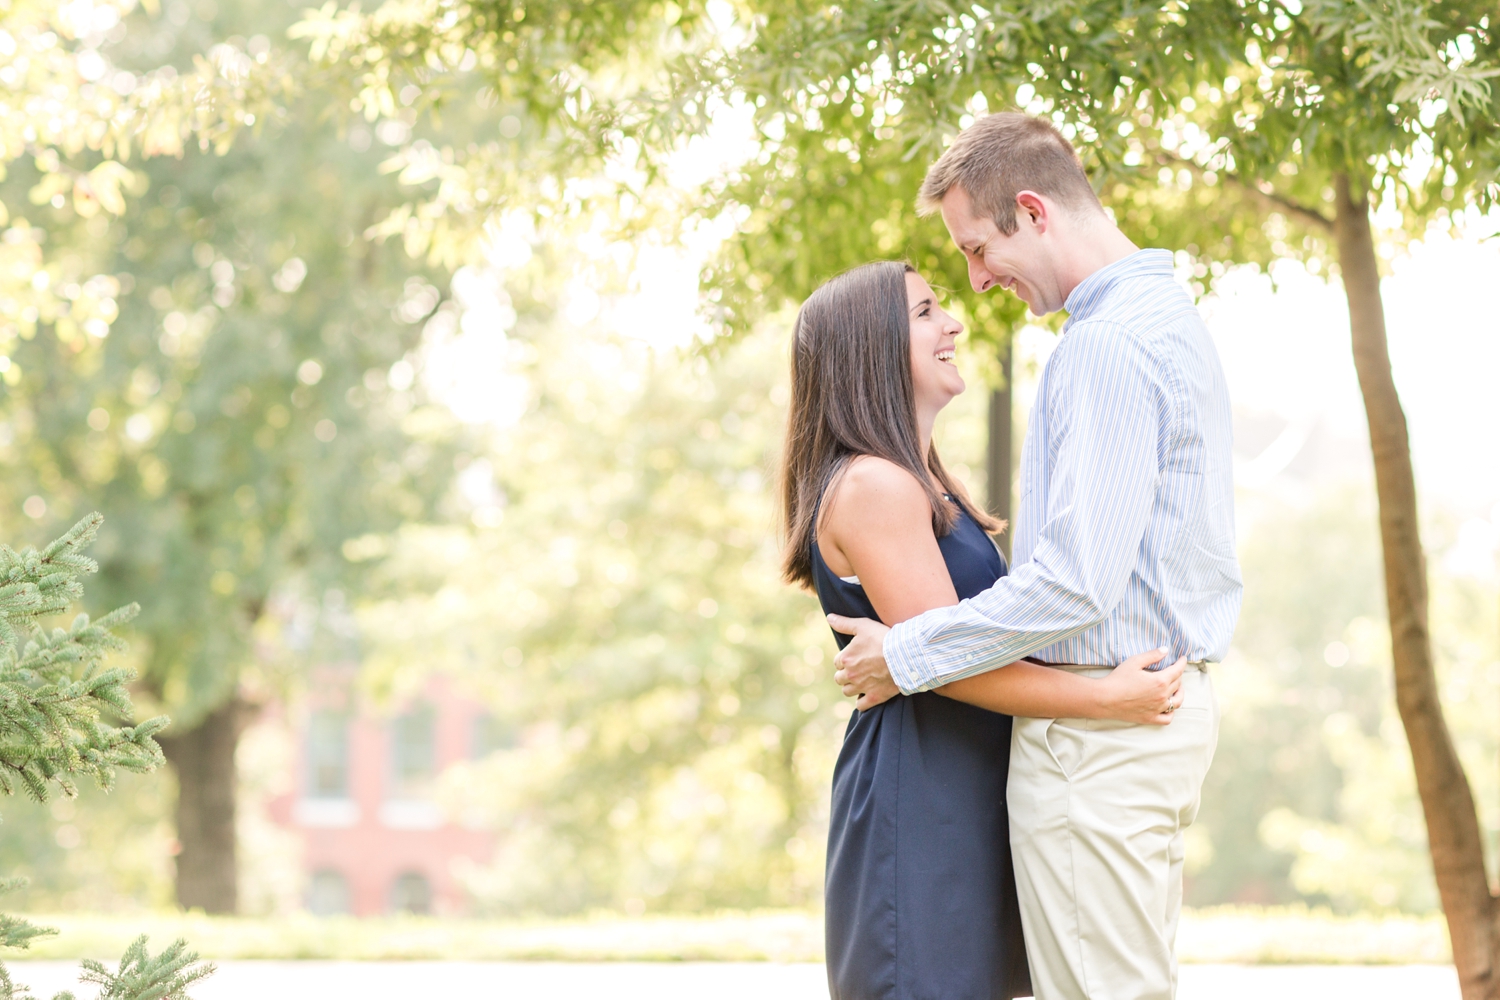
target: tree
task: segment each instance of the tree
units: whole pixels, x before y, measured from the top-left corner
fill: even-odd
[[[1102,0],[987,8],[881,2],[853,5],[751,4],[741,11],[741,32],[725,32],[678,64],[700,62],[623,99],[647,115],[636,123],[645,150],[670,148],[672,109],[752,106],[763,143],[758,157],[714,191],[720,208],[744,211],[743,234],[708,278],[724,318],[733,325],[806,288],[827,264],[901,247],[914,162],[932,157],[965,116],[1012,103],[1053,116],[1080,145],[1106,202],[1129,235],[1186,249],[1201,280],[1225,265],[1293,254],[1336,259],[1350,305],[1352,342],[1368,413],[1376,471],[1398,705],[1411,744],[1436,872],[1466,997],[1498,995],[1496,908],[1488,886],[1471,793],[1446,730],[1436,692],[1426,620],[1426,587],[1406,430],[1386,351],[1371,200],[1378,197],[1412,224],[1447,219],[1461,206],[1488,207],[1500,194],[1500,140],[1490,80],[1500,72],[1492,9],[1481,3],[1411,4],[1228,0],[1147,7]],[[505,31],[490,9],[460,7],[452,13],[451,37],[476,53],[543,44],[570,30],[550,22],[530,36]],[[410,22],[386,37],[408,61],[440,47]],[[562,80],[579,55],[561,45],[552,70]],[[675,3],[662,7],[661,18],[670,28],[685,10]],[[604,139],[622,147],[638,138],[627,129]],[[513,61],[490,61],[491,72],[502,78]],[[636,25],[646,25],[650,8],[632,8]],[[392,24],[376,13],[361,24]]]
[[[369,123],[407,118],[437,125],[456,115],[470,127],[414,134],[385,166],[417,189],[409,202],[392,210],[375,230],[383,236],[400,235],[410,251],[451,267],[474,260],[495,220],[511,210],[539,218],[578,214],[594,204],[606,206],[627,224],[650,214],[641,180],[661,177],[661,155],[709,126],[709,107],[694,101],[685,79],[702,72],[723,35],[739,30],[728,20],[711,17],[708,4],[631,0],[600,5],[578,0],[488,4],[439,0],[382,4],[369,12],[330,1],[291,28],[291,38],[307,40],[307,57],[329,87],[337,89],[353,113]],[[622,188],[636,200],[634,207],[617,204]],[[622,176],[638,170],[638,179],[622,183]]]
[[[140,609],[131,603],[94,621],[81,612],[67,628],[45,629],[42,623],[67,611],[83,595],[79,577],[98,571],[96,562],[81,553],[94,539],[103,518],[91,513],[41,551],[0,546],[0,746],[0,794],[13,795],[18,785],[40,802],[55,793],[77,796],[76,778],[91,778],[103,789],[111,788],[117,769],[151,771],[163,762],[154,738],[169,722],[160,716],[132,725],[133,709],[127,686],[135,677],[130,669],[102,665],[109,653],[126,647],[112,630],[132,620]],[[114,974],[96,961],[85,961],[83,981],[103,986],[101,996],[119,1000],[186,1000],[185,987],[213,972],[212,966],[196,966],[197,957],[179,940],[155,957],[146,952],[144,935],[130,946]],[[0,947],[25,948],[36,937],[57,932],[8,915],[0,915]],[[28,990],[16,986],[0,964],[0,1000],[26,997]],[[0,892],[16,888],[22,880],[3,879]],[[71,993],[60,993],[54,1000],[74,1000]]]
[[[45,177],[29,192],[31,201],[56,207],[69,203],[80,217],[122,215],[136,180],[128,165],[132,157],[181,156],[187,147],[226,149],[241,130],[257,121],[249,106],[275,116],[274,95],[286,82],[268,67],[265,52],[255,58],[229,44],[217,45],[210,58],[198,56],[185,68],[143,60],[126,70],[112,65],[104,51],[125,32],[122,22],[136,6],[134,0],[110,0],[82,7],[52,0],[23,0],[0,12],[0,47],[10,76],[6,84],[16,96],[0,109],[0,177],[9,164],[28,158]],[[0,208],[0,225],[12,223],[2,254],[7,265],[0,276],[5,305],[0,341],[34,333],[37,323],[60,324],[64,330],[106,330],[115,313],[107,281],[79,281],[79,293],[62,297],[57,286],[34,277],[46,269],[45,232],[33,228],[18,211],[20,200]],[[18,379],[20,371],[7,366],[2,374]],[[265,69],[250,79],[252,65]]]
[[[1081,141],[1100,188],[1128,234],[1189,249],[1206,277],[1212,264],[1328,251],[1338,265],[1350,307],[1352,344],[1369,420],[1375,468],[1398,707],[1411,746],[1435,870],[1466,998],[1500,996],[1500,912],[1487,880],[1473,798],[1444,721],[1432,664],[1424,564],[1405,421],[1391,376],[1379,290],[1379,259],[1369,214],[1375,199],[1405,217],[1396,241],[1467,206],[1485,209],[1500,200],[1500,121],[1490,81],[1500,73],[1500,50],[1491,6],[1482,3],[1404,4],[1323,2],[1224,2],[1147,8],[1111,3],[1039,4],[969,12],[878,3],[853,8],[768,8],[764,28],[724,79],[754,98],[766,125],[825,134],[825,148],[843,142],[822,121],[841,95],[870,116],[869,128],[919,154],[960,117],[1012,101],[1053,116]]]
[[[457,112],[471,129],[449,129],[456,138],[440,146],[415,134],[387,166],[414,188],[411,201],[384,219],[377,231],[405,238],[408,249],[452,266],[471,258],[490,224],[518,209],[544,220],[606,206],[615,219],[615,237],[638,234],[648,228],[689,229],[725,211],[751,210],[740,229],[759,238],[742,241],[705,276],[722,331],[736,336],[787,302],[801,299],[826,277],[877,255],[908,254],[949,286],[964,287],[964,268],[944,247],[947,239],[933,223],[913,225],[908,205],[927,164],[861,126],[858,110],[824,108],[829,127],[783,128],[788,137],[764,144],[773,158],[730,171],[701,191],[673,197],[662,190],[674,152],[711,131],[713,115],[760,91],[741,80],[746,64],[725,61],[747,37],[744,27],[712,4],[647,1],[599,8],[564,2],[542,5],[384,5],[371,11],[327,5],[292,28],[292,37],[308,40],[311,61],[342,82],[352,109],[371,122],[411,115],[434,122]],[[968,302],[977,318],[974,337],[1002,350],[1023,311],[1013,301]],[[822,148],[830,134],[843,141]],[[498,126],[502,139],[486,138]]]
[[[1398,709],[1410,744],[1436,877],[1465,998],[1500,998],[1500,910],[1489,884],[1475,803],[1441,708],[1428,625],[1428,587],[1407,429],[1387,350],[1376,241],[1370,219],[1372,199],[1383,197],[1416,225],[1470,203],[1486,208],[1500,200],[1500,113],[1487,79],[1500,75],[1500,48],[1488,5],[1453,3],[1414,8],[1314,3],[1297,18],[1253,12],[1243,23],[1263,43],[1246,51],[1249,68],[1261,70],[1245,98],[1228,100],[1217,125],[1238,124],[1237,131],[1222,130],[1226,168],[1284,200],[1287,208],[1331,235],[1349,306],[1353,352],[1368,419],[1375,470]],[[1275,187],[1284,163],[1292,163],[1296,186]],[[1315,183],[1320,197],[1310,205],[1296,197]]]
[[[1162,59],[1178,27],[1168,15],[1154,26],[1145,14],[1102,33],[1094,27],[1118,13],[1110,3],[1027,4],[991,11],[876,3],[844,7],[760,4],[750,18],[758,28],[746,44],[724,54],[721,70],[702,77],[720,101],[754,105],[761,154],[711,191],[713,211],[743,212],[742,239],[727,241],[720,264],[705,275],[712,294],[732,299],[730,315],[805,296],[816,280],[870,257],[903,255],[956,290],[972,339],[991,345],[996,357],[986,478],[991,509],[1007,517],[1011,463],[1010,340],[1027,317],[1024,305],[1012,297],[971,296],[964,266],[937,220],[917,221],[911,208],[919,182],[952,133],[991,107],[1004,107],[1018,90],[1039,109],[1054,110],[1110,202],[1111,179],[1126,178],[1130,212],[1117,196],[1112,207],[1136,237],[1182,247],[1212,240],[1221,252],[1242,260],[1266,261],[1272,249],[1258,225],[1245,225],[1235,200],[1184,199],[1122,168],[1119,123],[1131,120],[1128,68]],[[1115,105],[1094,98],[1115,93]]]
[[[744,303],[770,288],[785,295],[807,285],[819,263],[871,244],[860,228],[888,223],[887,206],[902,215],[914,186],[894,166],[937,151],[943,133],[991,103],[1017,102],[1056,116],[1085,148],[1100,187],[1128,233],[1188,248],[1207,277],[1210,264],[1328,250],[1338,265],[1350,306],[1353,349],[1367,408],[1375,464],[1398,707],[1411,744],[1439,887],[1466,996],[1500,996],[1500,912],[1488,885],[1472,796],[1446,728],[1437,694],[1426,617],[1426,584],[1407,434],[1386,351],[1371,200],[1380,196],[1413,227],[1467,205],[1486,208],[1500,198],[1500,127],[1490,80],[1500,73],[1500,44],[1486,3],[1222,2],[1149,8],[1106,2],[1027,4],[992,10],[872,2],[849,8],[775,4],[750,9],[751,39],[722,53],[719,70],[690,77],[710,84],[694,102],[752,103],[768,145],[725,201],[751,209],[735,248],[746,265],[709,276],[730,318],[751,313]],[[902,189],[898,199],[872,204],[884,185]],[[776,261],[756,279],[755,259]],[[1308,237],[1300,249],[1287,242],[1292,234]]]
[[[323,122],[313,94],[262,135],[244,135],[230,148],[156,157],[127,172],[136,200],[116,217],[55,193],[56,177],[91,163],[90,148],[48,147],[12,165],[2,193],[21,237],[46,227],[46,251],[29,287],[54,289],[67,311],[12,309],[3,417],[4,507],[51,520],[94,506],[111,511],[111,528],[100,537],[101,585],[110,596],[149,588],[155,597],[138,623],[144,692],[179,720],[163,748],[178,777],[177,897],[183,905],[230,913],[238,900],[234,836],[235,743],[257,700],[275,689],[287,664],[256,659],[254,634],[275,622],[275,601],[359,583],[341,554],[346,539],[435,513],[451,478],[452,421],[426,404],[405,357],[416,345],[422,320],[442,300],[428,269],[410,264],[397,247],[370,246],[361,234],[398,201],[396,184],[377,173],[379,143],[368,129],[340,132]],[[138,13],[94,51],[114,80],[122,73],[150,82],[161,59],[207,50],[265,67],[269,45],[263,35],[221,52],[215,39],[269,29],[264,8],[220,5],[214,21],[194,20],[186,6],[168,4],[159,18]]]

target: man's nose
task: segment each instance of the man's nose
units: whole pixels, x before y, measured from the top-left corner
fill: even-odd
[[[994,276],[980,264],[971,260],[969,266],[969,273],[972,289],[978,293],[983,293],[996,282]]]

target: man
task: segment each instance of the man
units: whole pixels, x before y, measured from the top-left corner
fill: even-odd
[[[1071,146],[1047,120],[1009,113],[984,117],[960,135],[926,175],[918,200],[921,214],[938,211],[967,262],[974,290],[1010,289],[1040,315],[1066,308],[1065,331],[1042,376],[1024,444],[1012,574],[970,601],[926,613],[889,629],[873,621],[830,618],[833,627],[857,637],[836,659],[836,679],[862,708],[1024,659],[1098,676],[1134,653],[1161,646],[1190,661],[1172,723],[1164,728],[1074,720],[1016,719],[1008,791],[1012,844],[1033,983],[1039,1000],[1171,1000],[1177,982],[1173,943],[1181,899],[1184,830],[1193,820],[1217,738],[1218,712],[1206,668],[1226,655],[1243,589],[1234,551],[1230,405],[1215,347],[1189,295],[1174,281],[1169,251],[1137,249],[1103,211]]]

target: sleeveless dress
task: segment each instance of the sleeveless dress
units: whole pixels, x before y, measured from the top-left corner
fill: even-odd
[[[1011,857],[1006,794],[1012,719],[931,693],[899,697],[851,717],[834,771],[825,888],[826,958],[831,1000],[1000,1000],[1031,995]],[[974,597],[1008,572],[1003,559],[981,527],[959,504],[960,515],[952,531],[938,542],[959,599]],[[812,561],[815,587],[825,613],[879,619],[861,585],[841,580],[824,561],[814,539]],[[841,649],[851,638],[834,634]]]

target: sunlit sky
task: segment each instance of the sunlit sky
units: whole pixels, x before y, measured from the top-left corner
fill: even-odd
[[[1494,439],[1500,428],[1500,314],[1495,297],[1500,285],[1500,237],[1482,241],[1477,234],[1500,230],[1500,217],[1456,239],[1446,234],[1433,234],[1394,259],[1383,289],[1393,370],[1410,426],[1415,464],[1424,493],[1453,507],[1486,512],[1500,499],[1500,451]],[[1363,411],[1350,350],[1347,311],[1341,286],[1307,274],[1298,264],[1287,262],[1275,268],[1276,288],[1265,275],[1234,274],[1201,307],[1218,343],[1236,409],[1271,412],[1304,426],[1320,421],[1327,431],[1367,446]]]

